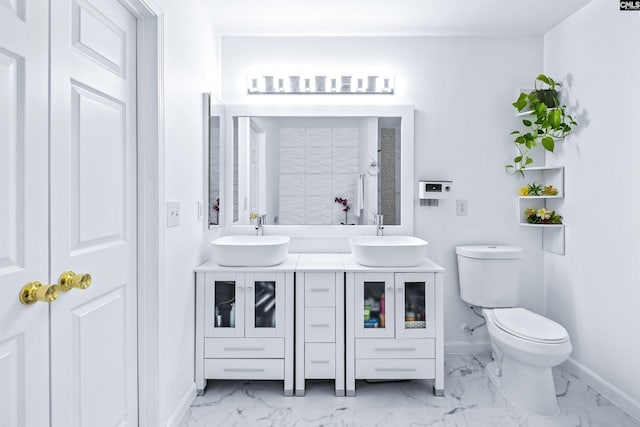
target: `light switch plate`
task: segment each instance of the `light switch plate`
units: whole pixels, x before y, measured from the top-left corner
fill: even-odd
[[[204,202],[201,200],[200,199],[197,203],[197,219],[198,221],[202,221],[204,216]]]
[[[180,225],[180,201],[167,201],[167,228],[176,226]]]

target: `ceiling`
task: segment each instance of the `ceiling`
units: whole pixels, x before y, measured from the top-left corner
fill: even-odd
[[[306,36],[445,35],[542,35],[591,0],[202,0],[219,35]]]

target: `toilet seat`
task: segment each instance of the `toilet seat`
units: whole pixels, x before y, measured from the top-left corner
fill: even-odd
[[[522,339],[534,342],[552,344],[562,343],[568,341],[569,337],[565,328],[552,320],[532,312],[523,308],[501,308],[493,310],[495,325],[507,333]]]

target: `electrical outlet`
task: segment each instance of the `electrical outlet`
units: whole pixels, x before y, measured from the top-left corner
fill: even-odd
[[[178,226],[180,223],[180,201],[167,201],[167,228],[172,227]]]
[[[456,202],[456,212],[457,216],[467,216],[468,211],[467,206],[467,200],[461,199],[457,199]]]

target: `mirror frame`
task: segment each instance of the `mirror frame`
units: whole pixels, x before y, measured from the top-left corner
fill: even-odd
[[[240,117],[401,117],[401,195],[400,199],[401,213],[400,225],[385,225],[385,235],[413,235],[414,224],[413,220],[415,195],[414,170],[414,107],[409,105],[248,105],[226,105],[225,143],[224,164],[224,199],[231,203],[223,203],[224,218],[233,218],[233,126],[233,117]],[[341,238],[358,235],[375,235],[376,225],[345,226],[341,225],[264,225],[264,234],[282,234],[292,237],[304,237]],[[254,234],[256,228],[252,225],[236,225],[232,223],[223,222],[224,234]]]
[[[225,166],[225,145],[226,107],[216,98],[210,93],[203,93],[203,155],[204,159],[203,170],[204,189],[203,200],[204,207],[203,220],[205,230],[216,230],[221,229],[224,223],[225,213],[224,208],[220,211],[217,225],[212,225],[209,223],[210,195],[210,177],[209,173],[210,145],[210,118],[215,116],[219,117],[220,127],[220,136],[219,163],[220,167],[218,171],[221,185],[220,188],[220,195],[225,194],[224,170]]]

